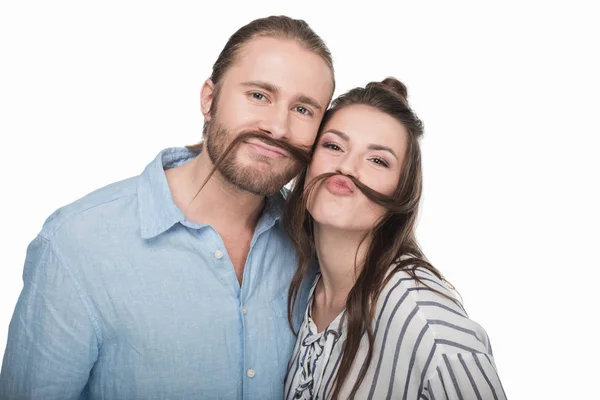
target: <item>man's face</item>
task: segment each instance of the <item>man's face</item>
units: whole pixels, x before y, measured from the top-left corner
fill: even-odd
[[[235,61],[224,75],[216,99],[212,96],[215,88],[209,80],[202,89],[202,110],[208,123],[205,142],[207,151],[213,163],[221,156],[233,139],[242,133],[251,132],[263,133],[309,151],[312,146],[323,115],[331,99],[333,87],[333,79],[330,69],[321,57],[292,41],[269,38],[257,38],[245,44],[236,57]],[[230,182],[240,189],[259,195],[268,195],[276,192],[298,173],[300,165],[287,151],[264,143],[255,137],[242,142],[228,155],[218,168],[219,172]]]

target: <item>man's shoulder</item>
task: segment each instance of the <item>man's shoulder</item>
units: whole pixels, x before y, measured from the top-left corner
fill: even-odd
[[[128,203],[136,199],[139,176],[135,176],[120,181],[114,182],[90,192],[78,199],[55,210],[46,220],[43,225],[40,235],[50,240],[59,232],[69,230],[69,227],[75,226],[81,223],[90,224],[101,223],[106,217],[118,217],[119,213],[123,212],[125,203]]]

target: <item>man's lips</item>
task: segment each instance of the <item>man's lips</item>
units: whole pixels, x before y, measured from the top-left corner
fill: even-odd
[[[349,196],[354,194],[356,188],[353,182],[348,178],[344,176],[337,175],[331,177],[326,180],[326,188],[333,194]]]
[[[272,146],[260,141],[250,140],[245,142],[250,145],[254,150],[263,155],[267,156],[271,158],[278,158],[289,157],[289,153],[287,151],[275,146]]]

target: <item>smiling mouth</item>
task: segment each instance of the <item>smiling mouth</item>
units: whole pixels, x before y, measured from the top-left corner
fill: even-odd
[[[245,142],[247,144],[252,148],[255,152],[267,157],[275,159],[285,158],[289,157],[286,151],[272,146],[265,145],[261,143]]]

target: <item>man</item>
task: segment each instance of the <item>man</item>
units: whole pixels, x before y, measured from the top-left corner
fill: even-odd
[[[283,379],[295,339],[287,323],[287,289],[296,265],[296,255],[281,226],[282,197],[279,191],[300,169],[290,153],[254,137],[244,141],[227,156],[207,182],[214,165],[234,138],[250,131],[304,149],[310,149],[335,87],[331,57],[324,43],[304,22],[284,17],[271,17],[254,21],[238,30],[228,41],[201,90],[201,110],[205,118],[203,145],[163,150],[139,176],[104,187],[55,212],[29,246],[23,274],[24,286],[12,319],[0,380],[0,399],[277,399],[283,397]],[[300,321],[305,303],[305,292],[295,317]]]

